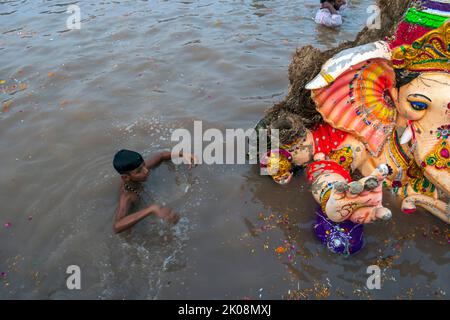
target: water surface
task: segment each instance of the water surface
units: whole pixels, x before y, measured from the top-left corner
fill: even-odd
[[[251,166],[201,166],[193,170],[165,163],[152,173],[145,198],[172,206],[182,215],[180,223],[172,228],[153,218],[147,218],[130,231],[117,235],[112,234],[112,220],[117,200],[118,178],[111,165],[112,156],[120,148],[136,149],[146,156],[171,147],[170,135],[173,128],[191,128],[194,120],[202,120],[205,128],[250,128],[260,119],[265,109],[285,96],[288,88],[287,67],[296,48],[309,43],[324,49],[354,38],[365,22],[371,0],[353,0],[343,27],[338,31],[316,26],[312,20],[319,1],[231,1],[22,1],[0,1],[0,79],[2,83],[0,125],[0,223],[0,298],[85,298],[210,299],[399,298],[446,298],[450,288],[447,227],[424,211],[407,216],[400,212],[398,201],[387,194],[385,200],[394,210],[394,221],[377,223],[366,228],[366,247],[358,255],[348,258],[332,254],[316,240],[312,232],[315,205],[302,176],[286,187],[277,186]],[[379,263],[383,274],[382,290],[371,291],[365,288],[367,266]],[[82,269],[82,291],[69,291],[66,287],[66,267],[74,263]],[[66,30],[67,8],[72,3],[81,7],[81,30]],[[274,250],[281,245],[290,249],[279,256]]]

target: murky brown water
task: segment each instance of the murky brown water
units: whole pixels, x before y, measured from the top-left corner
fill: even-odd
[[[309,43],[325,48],[354,37],[367,18],[366,9],[371,0],[352,1],[349,17],[339,32],[317,27],[312,20],[318,1],[80,1],[0,1],[0,80],[4,80],[0,121],[0,223],[0,298],[158,298],[256,299],[305,298],[447,298],[450,290],[448,238],[449,229],[430,215],[420,211],[410,216],[400,213],[398,202],[387,194],[385,201],[395,210],[394,220],[366,227],[366,247],[358,255],[348,258],[332,254],[316,240],[312,232],[314,204],[302,176],[286,187],[277,186],[251,166],[201,166],[192,171],[165,163],[154,172],[146,199],[164,202],[179,211],[183,218],[176,227],[171,228],[152,218],[142,221],[131,231],[118,236],[112,234],[112,220],[117,198],[118,179],[111,165],[112,156],[120,147],[133,148],[148,155],[171,146],[170,133],[173,128],[191,127],[193,120],[202,120],[205,127],[228,128],[248,128],[253,126],[266,108],[286,94],[288,84],[287,67],[295,47]],[[371,291],[365,288],[367,266],[377,263],[382,267],[382,290]],[[66,267],[72,264],[80,265],[82,272],[82,291],[69,291],[66,287]],[[72,2],[81,6],[82,30],[66,31],[67,7]],[[273,251],[287,242],[296,248],[280,256]]]

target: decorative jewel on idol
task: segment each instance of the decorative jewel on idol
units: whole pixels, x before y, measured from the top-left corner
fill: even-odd
[[[444,125],[438,128],[436,134],[438,139],[440,139],[447,140],[450,134],[450,124],[448,125]],[[450,103],[449,104],[450,106]]]
[[[345,255],[350,255],[350,244],[351,236],[347,233],[344,232],[346,231],[339,226],[340,225],[334,225],[330,230],[330,232],[328,236],[327,246],[332,252],[337,253],[341,253]]]
[[[425,162],[422,163],[422,167],[429,166],[434,166],[436,169],[441,170],[446,169],[446,170],[450,169],[450,153],[449,148],[447,144],[447,140],[443,140],[426,158]]]

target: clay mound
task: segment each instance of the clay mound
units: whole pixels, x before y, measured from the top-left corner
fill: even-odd
[[[320,114],[316,111],[314,103],[311,98],[311,91],[304,89],[305,85],[313,79],[320,71],[321,67],[326,61],[337,53],[345,49],[384,39],[393,35],[399,22],[408,8],[411,1],[399,0],[378,0],[378,5],[381,10],[381,29],[369,29],[366,27],[359,33],[354,41],[345,42],[333,49],[322,52],[310,45],[305,46],[296,50],[289,68],[289,76],[290,84],[289,91],[284,100],[276,104],[267,110],[265,116],[258,125],[258,127],[265,127],[274,120],[279,118],[279,114],[281,110],[291,112],[301,116],[306,127],[310,128],[322,121]]]

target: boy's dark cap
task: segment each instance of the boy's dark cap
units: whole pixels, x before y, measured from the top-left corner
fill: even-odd
[[[122,149],[115,154],[113,161],[113,165],[116,171],[120,174],[124,174],[134,170],[138,168],[144,161],[143,157],[139,153],[130,150]]]

